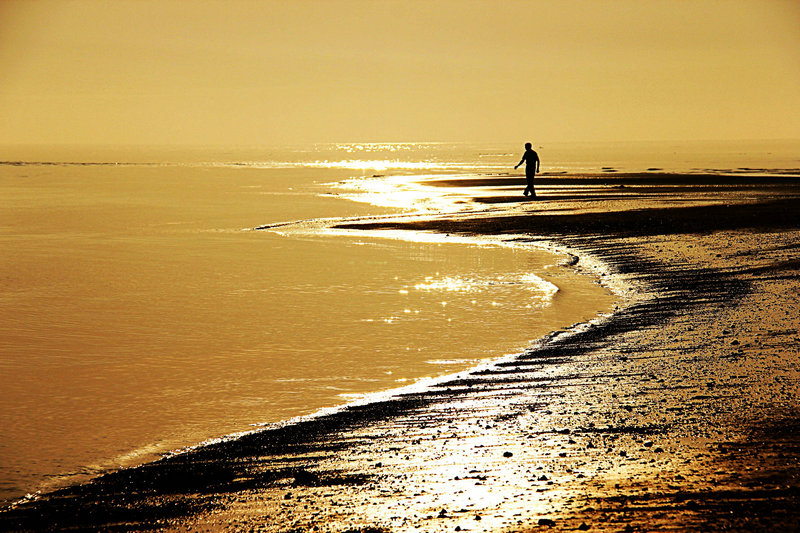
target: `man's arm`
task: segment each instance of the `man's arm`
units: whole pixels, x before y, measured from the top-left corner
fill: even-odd
[[[536,167],[536,171],[538,174],[540,165],[540,160],[538,156],[538,154],[536,154],[536,161],[535,159]]]
[[[522,165],[526,158],[526,154],[523,154],[522,158],[518,164],[516,165],[515,165],[514,169],[516,169],[521,165]]]

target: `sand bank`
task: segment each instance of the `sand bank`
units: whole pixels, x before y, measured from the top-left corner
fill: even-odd
[[[530,202],[497,187],[486,198],[506,198],[501,209],[440,217],[362,222],[349,227],[503,235],[571,250],[579,267],[591,256],[607,269],[600,276],[638,287],[636,299],[607,318],[553,332],[519,358],[467,373],[419,392],[349,409],[333,415],[216,444],[58,492],[0,515],[0,527],[11,530],[58,528],[283,531],[521,531],[543,529],[604,531],[645,530],[791,530],[800,516],[800,438],[799,361],[800,189],[786,183],[749,185],[745,192],[734,182],[695,194],[672,187],[614,196],[619,183],[600,184],[602,199],[579,187],[559,195],[543,186],[540,200]]]

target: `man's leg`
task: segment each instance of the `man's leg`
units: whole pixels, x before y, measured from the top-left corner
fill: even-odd
[[[530,175],[526,175],[527,185],[526,191],[525,192],[526,197],[528,193],[528,190],[532,196],[535,197],[536,195],[534,188],[534,174],[528,174]]]

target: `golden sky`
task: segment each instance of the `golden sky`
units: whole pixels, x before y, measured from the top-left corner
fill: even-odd
[[[513,141],[733,139],[800,138],[800,3],[796,0],[700,0],[364,1],[40,0],[1,0],[0,5],[0,143],[245,144],[249,145],[341,141]]]

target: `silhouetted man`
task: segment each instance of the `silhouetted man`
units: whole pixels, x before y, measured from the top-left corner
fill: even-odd
[[[540,160],[537,153],[532,148],[532,143],[525,143],[525,151],[520,162],[513,168],[517,169],[524,161],[526,165],[526,176],[527,186],[523,194],[527,197],[530,191],[531,197],[536,197],[534,186],[534,178],[539,169]]]

